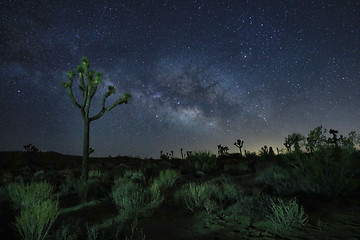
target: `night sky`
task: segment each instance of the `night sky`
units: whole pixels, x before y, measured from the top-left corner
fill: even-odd
[[[90,124],[90,145],[95,151],[91,156],[119,156],[159,157],[160,151],[169,152],[173,150],[175,156],[180,157],[180,148],[186,150],[207,150],[217,154],[217,144],[228,146],[231,153],[239,150],[232,144],[239,138],[244,140],[244,150],[257,151],[264,145],[282,148],[286,136],[295,132],[307,136],[310,130],[320,125],[327,129],[336,129],[346,137],[350,131],[360,132],[360,2],[355,0],[323,1],[294,0],[232,1],[213,0],[101,1],[9,1],[0,0],[1,17],[0,26],[0,151],[24,151],[23,145],[31,143],[44,152],[49,151],[81,156],[83,141],[83,121],[80,110],[74,106],[61,83],[68,80],[66,71],[75,70],[82,56],[88,56],[92,70],[103,72],[103,80],[92,101],[90,117],[100,112],[101,100],[109,85],[115,86],[115,93],[107,99],[106,108],[121,97],[124,92],[132,93],[133,98],[127,105],[121,104]],[[78,75],[74,78],[73,91],[76,99],[81,103]]]

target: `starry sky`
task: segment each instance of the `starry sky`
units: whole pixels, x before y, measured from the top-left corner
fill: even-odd
[[[228,146],[231,153],[239,150],[232,144],[239,138],[244,140],[244,150],[257,151],[264,145],[283,148],[284,138],[295,131],[306,136],[310,130],[320,125],[327,129],[334,128],[346,137],[350,131],[360,132],[360,2],[355,0],[324,1],[296,0],[253,0],[249,1],[199,0],[137,0],[100,1],[94,0],[62,1],[38,0],[30,1],[0,0],[1,15],[0,28],[0,151],[24,151],[23,145],[31,143],[44,152],[49,151],[81,156],[83,140],[83,120],[79,109],[74,106],[61,83],[68,80],[66,71],[75,70],[82,56],[88,56],[92,69],[103,73],[103,80],[92,101],[90,116],[96,115],[101,110],[101,100],[109,85],[115,86],[115,93],[107,99],[106,108],[121,97],[124,92],[132,93],[133,98],[127,105],[121,104],[90,124],[90,145],[95,151],[91,156],[97,157],[118,156],[159,157],[160,151],[169,152],[173,149],[175,157],[180,157],[180,148],[186,150],[207,150],[217,154],[217,144]],[[73,87],[75,97],[80,103],[83,95],[79,88],[79,80],[75,76]]]

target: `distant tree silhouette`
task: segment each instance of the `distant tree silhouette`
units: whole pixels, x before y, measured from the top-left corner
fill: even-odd
[[[349,137],[344,137],[340,139],[339,140],[339,144],[343,147],[349,148],[354,150],[356,144],[360,144],[360,137],[355,131],[351,131],[348,136]]]
[[[27,154],[27,162],[28,168],[29,166],[31,170],[34,162],[35,155],[34,157],[34,153],[35,154],[39,152],[40,152],[38,148],[31,144],[28,144],[23,146],[27,153],[26,156]]]
[[[259,155],[262,156],[267,156],[269,152],[269,150],[266,144],[265,146],[264,144],[263,148],[262,146],[259,152]]]
[[[326,131],[326,129],[322,129],[322,127],[321,125],[317,127],[310,131],[306,140],[307,140],[307,143],[305,145],[306,149],[311,153],[312,153],[319,148],[318,147],[325,144],[327,140],[325,135]]]
[[[87,57],[82,57],[81,61],[76,70],[79,75],[79,79],[80,83],[79,88],[83,93],[83,97],[82,104],[79,104],[74,97],[72,87],[73,83],[73,79],[76,74],[76,71],[68,71],[68,81],[62,83],[62,86],[67,90],[71,100],[75,106],[81,110],[82,117],[84,121],[84,131],[83,154],[81,176],[82,180],[88,180],[88,160],[90,152],[89,145],[89,141],[90,123],[95,120],[99,119],[106,111],[110,111],[116,106],[120,104],[127,103],[131,99],[131,95],[128,93],[124,93],[122,97],[109,107],[105,107],[105,102],[108,97],[115,92],[114,86],[108,86],[108,91],[104,95],[102,101],[102,108],[100,112],[96,115],[92,117],[89,116],[90,110],[91,101],[96,92],[98,86],[102,80],[102,72],[95,72],[94,70],[90,70],[90,62]],[[86,82],[84,82],[84,77]]]
[[[291,148],[293,144],[291,141],[291,138],[290,140],[287,136],[287,138],[285,138],[285,142],[284,145],[286,148],[288,153],[289,152],[291,151]]]
[[[272,147],[270,145],[268,154],[271,156],[275,156],[275,154]]]
[[[241,150],[243,146],[244,141],[239,139],[237,139],[237,140],[234,144],[235,146],[239,148],[240,154],[242,157],[242,150]]]
[[[331,129],[330,128],[329,133],[333,135],[333,137],[332,138],[328,138],[328,143],[334,144],[335,148],[339,148],[339,140],[341,140],[343,137],[341,134],[339,139],[338,137],[337,136],[338,131],[333,129]]]
[[[27,153],[28,152],[39,152],[39,149],[31,144],[28,144],[23,146]]]
[[[230,149],[226,146],[218,145],[218,152],[219,156],[224,156],[228,154],[228,151]]]
[[[294,133],[290,135],[289,134],[287,138],[285,138],[285,142],[284,144],[287,149],[287,151],[291,151],[291,146],[294,146],[295,152],[300,152],[300,142],[304,141],[305,139],[305,137],[298,133]]]

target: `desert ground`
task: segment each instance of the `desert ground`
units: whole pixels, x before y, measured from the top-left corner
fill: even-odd
[[[18,152],[0,152],[0,174],[1,178],[0,211],[0,239],[24,239],[14,226],[22,211],[9,196],[9,183],[26,183],[47,182],[54,187],[51,195],[52,199],[58,200],[58,215],[49,229],[46,239],[99,239],[196,240],[283,239],[360,239],[360,204],[359,183],[360,175],[357,170],[350,176],[343,168],[327,171],[325,166],[322,170],[312,171],[315,176],[329,176],[319,179],[299,174],[287,162],[291,158],[285,154],[265,156],[230,154],[220,157],[213,158],[210,153],[201,153],[189,159],[144,159],[125,157],[89,158],[89,180],[85,183],[80,182],[81,156],[69,156],[54,152],[39,152],[33,153],[17,151]],[[346,169],[358,169],[359,161],[349,164]],[[330,184],[329,193],[325,192],[326,181]],[[359,160],[359,151],[351,154]],[[131,187],[138,186],[136,195]],[[115,199],[114,191],[118,191],[117,203]],[[125,187],[130,195],[123,195]],[[349,176],[344,180],[337,177]],[[146,211],[139,211],[143,208],[148,207]],[[275,212],[276,205],[280,211]]]

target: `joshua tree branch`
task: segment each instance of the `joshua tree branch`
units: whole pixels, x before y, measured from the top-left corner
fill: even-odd
[[[63,86],[66,88],[71,99],[71,100],[75,106],[81,109],[81,105],[76,101],[74,96],[73,93],[72,89],[73,77],[73,72],[70,72],[68,73],[69,77],[69,81],[67,82],[63,82]]]
[[[129,100],[124,97],[123,97],[118,100],[111,106],[107,108],[103,107],[105,106],[105,101],[108,96],[104,95],[103,102],[103,106],[101,111],[95,116],[90,118],[89,120],[92,121],[99,119],[106,111],[110,111],[111,110],[116,106],[124,103],[127,104],[128,101]]]

